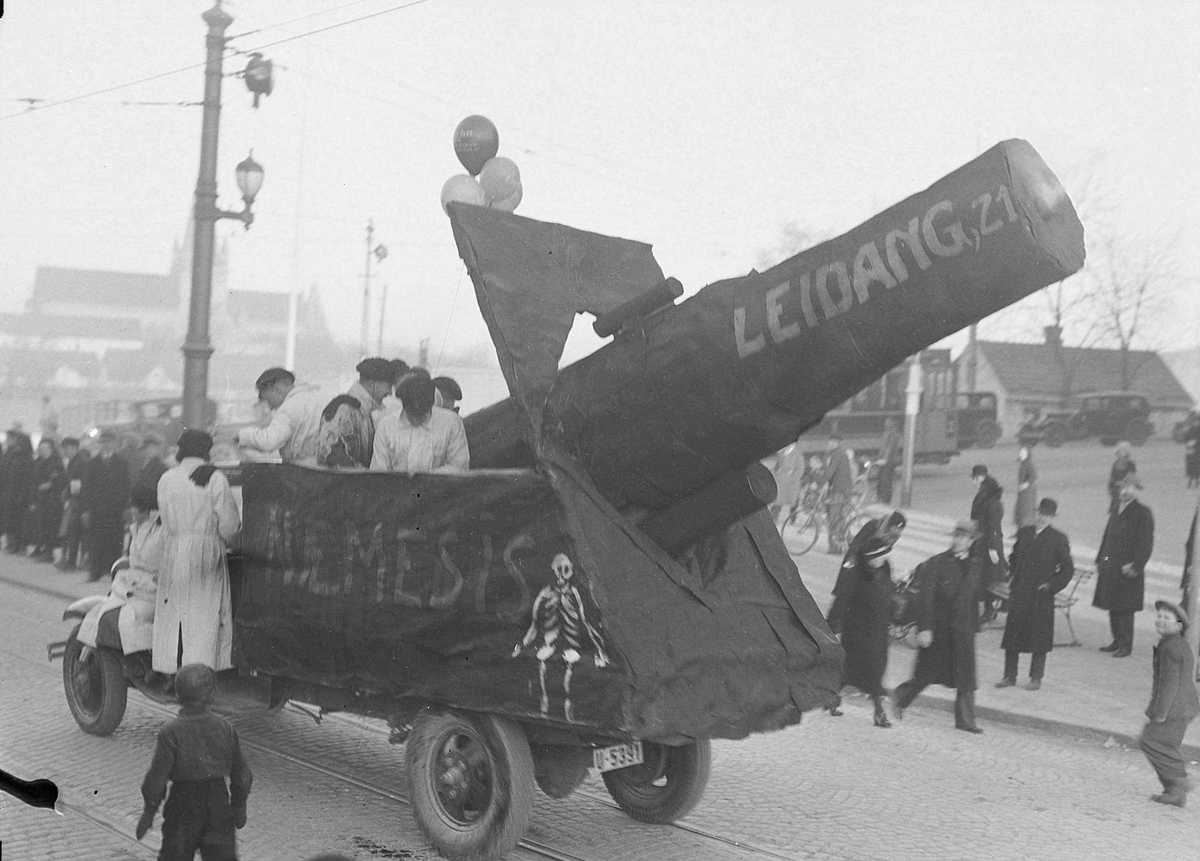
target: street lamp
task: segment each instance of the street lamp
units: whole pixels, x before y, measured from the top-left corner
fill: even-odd
[[[201,428],[205,420],[208,385],[208,362],[213,350],[209,336],[209,325],[216,221],[225,218],[239,219],[248,230],[254,219],[252,206],[264,179],[263,169],[251,155],[237,165],[235,177],[243,200],[241,212],[223,210],[217,207],[216,171],[221,103],[222,68],[227,39],[225,33],[233,19],[216,0],[215,5],[201,15],[207,26],[205,76],[199,172],[195,191],[193,252],[187,336],[184,343],[183,420],[186,427]],[[246,84],[256,96],[270,92],[271,70],[269,62],[265,61],[257,65]]]
[[[370,287],[372,258],[381,264],[388,256],[388,248],[381,243],[376,244],[373,239],[374,232],[373,221],[369,220],[366,232],[366,250],[364,276],[362,320],[360,343],[360,358],[366,358],[369,347]]]

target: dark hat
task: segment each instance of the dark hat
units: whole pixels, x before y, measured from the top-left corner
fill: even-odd
[[[395,378],[395,371],[391,361],[380,357],[370,357],[362,360],[356,366],[356,370],[361,381],[392,383]]]
[[[259,392],[280,380],[286,380],[290,383],[295,382],[295,375],[290,371],[281,367],[271,367],[261,373],[257,379],[255,384],[256,388]]]
[[[213,443],[213,437],[206,432],[194,429],[187,429],[182,432],[177,443],[176,460],[181,462],[185,457],[198,457],[204,459],[208,459]]]
[[[216,673],[205,664],[193,663],[182,666],[177,673],[175,680],[175,686],[176,694],[181,703],[199,704],[208,701],[214,692],[216,684]]]
[[[988,469],[986,465],[981,464],[977,464],[972,467],[971,474],[972,478],[979,476],[988,476]]]
[[[165,443],[164,439],[159,435],[155,433],[149,433],[144,436],[139,448],[144,449],[154,445],[164,445]]]
[[[442,393],[443,397],[455,400],[461,400],[463,396],[461,388],[457,382],[452,378],[447,376],[434,377],[432,381],[436,389]]]
[[[865,559],[872,559],[886,556],[892,549],[892,544],[878,537],[875,537],[868,540],[863,547],[861,551],[861,556]]]
[[[157,485],[149,481],[137,481],[131,491],[131,504],[138,510],[147,512],[158,508],[157,491]]]
[[[907,520],[904,514],[900,510],[895,510],[888,516],[885,526],[891,528],[905,528],[907,524]]]
[[[64,447],[69,446],[80,447],[80,442],[78,438],[69,436],[63,438],[59,444]]]
[[[1038,513],[1051,517],[1056,516],[1058,508],[1056,500],[1047,497],[1040,500],[1037,509]]]
[[[972,519],[963,519],[956,522],[954,530],[955,533],[961,533],[976,536],[980,534],[978,522]]]
[[[401,375],[409,370],[409,365],[405,360],[397,358],[396,359],[388,360],[393,374],[393,378],[399,378]]]
[[[1185,611],[1178,605],[1166,600],[1161,599],[1156,601],[1154,605],[1156,610],[1167,610],[1173,613],[1185,628],[1189,624],[1189,620]]]
[[[116,433],[110,429],[104,429],[99,433],[98,438],[101,441],[110,440],[115,441],[117,437]]]

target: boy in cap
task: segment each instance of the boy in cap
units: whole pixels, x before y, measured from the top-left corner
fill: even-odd
[[[1183,807],[1190,788],[1181,746],[1188,724],[1200,713],[1200,705],[1195,682],[1195,657],[1183,634],[1188,623],[1186,612],[1177,605],[1165,600],[1157,600],[1155,604],[1155,628],[1161,639],[1154,648],[1153,663],[1153,685],[1151,699],[1145,713],[1148,719],[1140,739],[1140,747],[1157,774],[1164,789],[1163,793],[1151,796],[1152,800],[1159,803]]]
[[[264,371],[255,382],[259,400],[264,402],[274,411],[267,427],[241,428],[237,440],[239,445],[268,453],[278,450],[284,463],[316,464],[322,413],[330,399],[314,386],[306,384],[297,384],[293,373],[281,367],[273,367]]]
[[[252,774],[240,747],[236,730],[225,720],[209,711],[216,685],[215,672],[204,664],[189,664],[180,668],[174,685],[182,707],[178,717],[166,724],[158,733],[155,754],[141,788],[145,806],[135,832],[139,840],[147,833],[171,782],[170,795],[164,807],[160,861],[190,861],[198,850],[206,861],[237,861],[235,829],[245,826],[247,798],[252,784]]]

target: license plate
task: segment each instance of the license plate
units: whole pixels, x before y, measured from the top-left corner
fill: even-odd
[[[604,772],[640,764],[644,761],[642,741],[636,741],[629,743],[619,744],[593,750],[593,758],[594,766],[599,772]]]

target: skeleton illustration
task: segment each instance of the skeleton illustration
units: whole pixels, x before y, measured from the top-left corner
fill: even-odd
[[[606,667],[609,662],[600,634],[586,618],[583,601],[579,590],[570,583],[573,576],[573,563],[565,553],[558,553],[552,560],[551,566],[556,578],[556,583],[543,588],[536,597],[531,612],[531,623],[522,640],[514,646],[512,657],[518,657],[522,650],[531,647],[540,634],[541,642],[535,653],[539,666],[539,678],[541,693],[541,714],[549,714],[549,697],[546,685],[547,663],[556,655],[560,655],[565,667],[563,680],[564,692],[564,716],[569,721],[573,720],[570,688],[574,665],[580,660],[586,634],[594,651],[594,663],[596,667]]]

